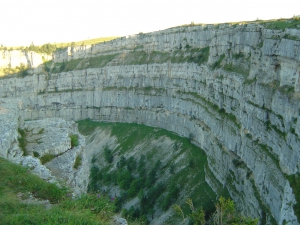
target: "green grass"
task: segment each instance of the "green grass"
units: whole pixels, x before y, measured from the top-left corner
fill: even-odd
[[[289,97],[290,99],[295,91],[294,87],[286,85],[285,85],[283,86],[282,86],[278,88],[279,92]]]
[[[111,61],[119,55],[120,54],[113,54],[109,55],[103,55],[95,57],[83,58],[77,59],[73,59],[67,62],[59,63],[55,63],[51,70],[48,71],[51,73],[55,73],[66,72],[74,70],[80,70],[90,68],[101,68],[105,66]],[[50,68],[48,63],[46,67]]]
[[[23,153],[24,156],[28,155],[28,152],[26,148],[28,142],[26,138],[27,135],[25,130],[20,128],[18,128],[18,130],[20,137],[18,138],[19,146],[22,149]]]
[[[241,67],[242,66],[236,66],[231,64],[227,64],[223,66],[224,70],[231,72],[235,72],[243,75],[247,77],[249,74],[250,70],[247,70]]]
[[[270,123],[270,121],[268,121],[264,124],[266,124],[266,129],[267,131],[274,130],[282,139],[286,140],[287,134],[287,133],[282,131],[276,126]]]
[[[44,128],[41,128],[38,133],[39,134],[43,134],[44,130]]]
[[[218,60],[214,62],[211,66],[212,69],[216,69],[221,67],[221,63],[225,57],[224,53],[223,55],[220,56]]]
[[[83,120],[77,121],[78,125],[78,129],[81,134],[86,135],[86,136],[92,134],[98,127],[99,129],[99,123],[96,122],[89,119],[85,119],[87,120]]]
[[[75,70],[78,64],[82,59],[73,59],[69,61],[68,62],[65,66],[60,72],[65,72]]]
[[[255,184],[254,180],[250,178],[251,179],[249,179],[252,185],[253,191],[254,189],[254,195],[256,199],[257,199],[262,210],[260,218],[260,224],[266,224],[266,219],[267,221],[266,214],[270,215],[269,218],[270,221],[269,222],[270,224],[275,225],[277,224],[269,209],[266,205],[265,202],[263,202],[260,196],[259,191]]]
[[[170,61],[173,63],[183,63],[187,62],[192,63],[196,63],[199,65],[208,61],[209,51],[209,47],[203,48],[190,48],[187,50],[178,50],[172,53],[155,51],[149,52],[149,53],[143,50],[128,52],[130,53],[118,54],[112,54],[104,55],[93,57],[77,59],[73,59],[67,62],[59,63],[55,63],[50,71],[50,62],[45,63],[46,68],[51,73],[67,72],[67,71],[87,69],[88,68],[102,68],[108,65],[112,61],[114,60],[114,65],[137,65],[159,63],[159,64],[164,63]]]
[[[210,48],[209,47],[206,47],[202,48],[192,48],[190,51],[191,55],[186,57],[188,63],[189,62],[193,62],[198,64],[199,65],[200,65],[207,62],[208,60]]]
[[[215,194],[205,181],[204,167],[207,163],[206,155],[202,149],[192,144],[189,138],[184,138],[166,130],[137,124],[119,123],[112,123],[94,122],[90,120],[77,121],[79,131],[85,135],[90,135],[98,128],[110,131],[111,135],[117,138],[118,146],[112,151],[120,157],[123,155],[130,154],[134,147],[138,145],[145,146],[151,145],[151,140],[156,140],[163,137],[168,138],[175,143],[172,154],[174,155],[171,160],[162,165],[157,173],[158,178],[169,171],[173,170],[172,175],[168,179],[164,181],[167,186],[177,186],[181,189],[190,190],[183,199],[178,199],[179,202],[184,202],[186,198],[191,197],[196,206],[201,206],[208,212],[212,212],[214,208],[214,204]],[[117,161],[110,163],[103,164],[97,169],[94,168],[95,175],[90,174],[95,179],[91,185],[96,189],[104,185],[113,185],[119,182],[115,179],[118,176]],[[146,176],[142,176],[148,179],[151,170],[153,170],[158,160],[157,156],[163,149],[157,147],[150,150],[141,149],[144,153],[146,160],[144,164]],[[169,206],[170,202],[166,201],[163,196],[167,196],[169,192],[165,186],[162,194],[160,194],[150,201],[158,207]],[[178,165],[173,162],[183,154],[185,154],[184,165]],[[132,185],[129,183],[123,191],[128,192],[133,196],[131,189]],[[98,155],[92,159],[97,166],[97,159],[105,156]],[[159,184],[155,179],[151,183],[152,188]],[[145,185],[142,189],[146,193],[151,189]],[[138,172],[132,171],[135,178],[139,177]],[[140,158],[135,158],[135,162],[139,162]],[[192,160],[193,166],[188,165]],[[135,179],[128,182],[137,182]],[[126,166],[122,168],[122,172],[127,167]],[[141,172],[141,169],[136,170]],[[182,168],[179,170],[176,168]],[[97,182],[97,176],[99,180]],[[147,180],[144,182],[147,184]]]
[[[82,158],[79,154],[79,156],[77,156],[74,164],[74,168],[77,169],[82,165]]]
[[[201,26],[205,25],[204,30],[208,30],[208,26],[207,25],[214,25],[214,29],[218,29],[220,25],[225,24],[229,24],[234,28],[239,27],[237,26],[242,26],[242,27],[248,24],[260,24],[270,29],[275,29],[294,28],[299,28],[296,26],[300,24],[300,18],[296,16],[292,18],[275,19],[271,20],[259,20],[259,19],[251,21],[228,22],[216,24],[202,24],[204,23],[194,24],[196,23],[184,24],[179,26],[171,27],[173,28],[177,28],[182,27],[182,28],[186,27],[197,26]],[[180,32],[186,32],[186,29],[181,29]]]
[[[259,24],[265,25],[266,28],[271,29],[275,29],[284,30],[288,28],[294,28],[298,29],[300,28],[296,26],[299,25],[300,25],[300,20],[296,19],[277,19],[279,20],[267,21],[262,22]]]
[[[101,67],[100,68],[105,66],[117,56],[119,54],[114,54],[110,55],[104,55],[96,57],[92,57],[88,59],[89,61],[87,62],[88,68],[97,68]]]
[[[111,90],[118,91],[133,91],[138,94],[144,93],[142,94],[147,95],[158,96],[164,94],[167,92],[167,89],[161,88],[157,88],[149,86],[145,87],[137,87],[129,86],[131,87],[126,87],[108,86],[110,87],[105,87],[104,86],[103,91],[113,91]],[[124,108],[129,110],[134,108],[129,107],[126,107]]]
[[[210,48],[209,47],[199,48],[191,48],[191,47],[185,50],[180,49],[175,51],[170,55],[170,59],[172,63],[185,63],[183,62],[195,63],[199,65],[200,65],[207,62],[208,60]]]
[[[40,158],[41,163],[44,164],[51,161],[52,159],[56,157],[55,155],[51,154],[46,154],[41,157]]]
[[[27,76],[30,75],[29,72],[29,68],[24,66],[22,63],[20,67],[18,66],[14,68],[1,68],[0,71],[0,78],[5,78],[18,77],[22,78]]]
[[[33,154],[34,157],[39,158],[40,156],[40,154],[38,152],[34,151]]]
[[[195,103],[201,105],[209,114],[211,109],[212,110],[217,113],[218,113],[221,118],[225,120],[229,120],[233,122],[240,130],[241,126],[241,125],[239,121],[236,117],[236,116],[230,113],[226,112],[227,111],[223,108],[219,108],[219,106],[207,100],[197,93],[195,92],[188,92],[180,91],[180,90],[176,92],[181,95],[183,94],[189,96],[191,96],[195,99],[185,98],[183,99],[188,100],[189,100]]]
[[[300,177],[298,172],[297,174],[295,174],[287,176],[288,179],[292,188],[296,199],[296,203],[293,208],[294,208],[295,214],[297,217],[299,222],[300,218]]]
[[[244,57],[244,53],[240,53],[242,52],[235,54],[233,54],[233,58],[236,60],[237,60]]]
[[[65,188],[60,188],[55,184],[51,184],[44,181],[38,177],[28,172],[28,169],[12,163],[0,157],[0,220],[2,225],[29,224],[43,224],[47,225],[58,224],[98,225],[99,224],[108,225],[114,213],[115,207],[107,197],[94,194],[84,195],[73,200],[69,190]],[[41,200],[48,200],[53,204],[50,209],[46,209],[44,205],[31,204],[27,204],[22,201],[22,199],[27,199],[29,195],[28,193]]]
[[[50,200],[52,203],[56,203],[65,198],[67,193],[67,189],[63,189],[59,188],[54,184],[52,184],[45,182],[36,176],[30,173],[28,169],[12,163],[0,157],[0,195],[3,196],[7,192],[12,193],[16,193],[20,192],[24,193],[29,192],[33,193],[37,198],[46,199]]]
[[[245,85],[249,85],[256,82],[257,80],[257,78],[255,77],[252,79],[247,79],[242,83]]]
[[[286,34],[282,37],[287,39],[299,41],[299,37],[287,34]]]
[[[76,134],[71,134],[73,135],[69,135],[71,142],[71,148],[77,147],[79,144],[78,135]]]
[[[86,45],[93,45],[103,42],[107,42],[115,39],[119,37],[117,36],[114,36],[110,37],[103,37],[91,39],[85,40],[74,42],[75,47],[76,46],[79,46],[83,44]],[[72,42],[70,46],[70,43],[58,43],[57,45],[60,47],[64,47],[71,46],[72,44]]]

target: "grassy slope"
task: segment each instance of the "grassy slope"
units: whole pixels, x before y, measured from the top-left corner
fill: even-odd
[[[10,224],[14,225],[19,224],[75,224],[109,224],[108,222],[113,215],[114,207],[108,198],[91,194],[76,199],[72,199],[69,191],[65,188],[59,188],[54,184],[50,184],[44,181],[32,174],[25,168],[14,164],[0,157],[0,224]],[[41,200],[49,200],[53,205],[51,209],[46,209],[43,205],[31,204],[27,204],[21,201],[21,198],[27,199],[30,194]]]
[[[260,24],[265,26],[266,28],[271,29],[279,29],[283,30],[287,28],[293,28],[297,29],[300,28],[296,25],[300,25],[300,17],[294,16],[296,17],[290,18],[285,18],[266,20],[262,20],[258,19],[254,21],[246,21],[230,22],[211,24],[196,24],[194,23],[177,26],[175,27],[181,27],[198,26],[213,25],[216,27],[223,24],[229,24],[234,26],[238,25],[253,24]]]
[[[121,53],[97,56],[95,57],[75,59],[62,63],[56,63],[52,65],[52,61],[45,63],[46,68],[50,73],[54,73],[65,72],[75,70],[80,70],[90,68],[101,68],[107,66],[111,61],[115,61],[113,65],[137,65],[157,63],[165,63],[169,61],[172,63],[185,63],[183,62],[195,63],[199,65],[208,61],[209,51],[209,47],[201,48],[185,48],[169,53],[155,51],[148,53],[142,50],[140,51],[134,51],[127,53]]]
[[[203,150],[196,146],[190,143],[189,139],[181,137],[173,133],[163,129],[155,128],[137,124],[119,123],[111,123],[95,122],[88,120],[78,121],[78,127],[80,132],[85,135],[91,135],[95,129],[99,128],[110,131],[111,135],[116,137],[118,141],[118,147],[112,150],[114,155],[120,157],[128,155],[134,155],[137,163],[141,157],[137,151],[133,154],[134,146],[151,146],[141,149],[146,158],[147,181],[149,174],[155,164],[161,158],[161,152],[170,151],[172,155],[171,160],[163,163],[157,177],[162,177],[167,186],[177,185],[180,189],[180,193],[177,200],[171,204],[177,203],[182,205],[184,211],[188,211],[188,207],[184,203],[187,198],[192,198],[196,207],[202,207],[208,214],[213,212],[216,198],[216,194],[211,189],[205,181],[205,177],[204,168],[207,163],[206,156]],[[115,175],[119,173],[114,166],[118,163],[117,159],[111,164],[102,164],[99,168],[102,175],[108,172]],[[152,140],[171,139],[171,146],[168,150],[157,147],[151,147]],[[161,209],[164,201],[169,191],[167,187],[161,197],[156,198],[156,208]],[[115,182],[112,177],[112,181],[98,181],[98,186],[106,185],[110,187],[114,186]],[[149,191],[149,187],[141,188],[145,194]],[[161,181],[158,178],[151,187],[155,186]],[[170,175],[170,170],[172,166],[176,172]],[[182,155],[185,155],[183,160],[179,160]],[[128,190],[122,190],[125,194]],[[222,194],[227,196],[225,191]],[[96,161],[94,165],[98,165]]]

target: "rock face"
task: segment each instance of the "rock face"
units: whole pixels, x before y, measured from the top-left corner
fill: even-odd
[[[54,62],[67,62],[92,57],[118,55],[100,68],[89,68],[75,70],[53,74],[37,74],[23,78],[0,79],[0,98],[18,98],[22,100],[23,108],[20,114],[26,119],[34,119],[54,117],[61,117],[69,120],[90,119],[106,121],[135,122],[166,129],[189,138],[207,152],[209,166],[206,172],[206,180],[216,192],[219,186],[226,186],[231,196],[245,215],[261,218],[261,224],[299,224],[293,209],[295,197],[286,176],[299,173],[300,165],[300,110],[299,106],[300,88],[300,31],[296,29],[272,30],[258,24],[249,24],[236,26],[225,24],[217,27],[212,25],[174,28],[157,32],[118,39],[94,46],[82,48],[68,48],[53,55]],[[187,55],[187,51],[193,53],[205,48],[209,50],[206,61],[201,59],[196,64],[193,54]],[[133,62],[127,63],[125,59],[129,55],[144,54],[146,58],[152,57],[152,61],[144,63],[137,57],[138,63]],[[182,61],[175,61],[171,57],[161,63],[159,57],[178,54],[183,53]]]
[[[19,158],[22,157],[23,153],[19,147],[18,142],[18,135],[19,137],[18,130],[19,124],[21,123],[20,119],[20,115],[19,113],[21,109],[21,105],[22,105],[21,101],[15,100],[7,101],[1,100],[0,103],[0,133],[1,137],[0,142],[0,156],[2,157],[18,163],[20,161]]]
[[[0,63],[0,69],[3,68],[12,68],[19,67],[23,65],[28,68],[35,68],[42,64],[43,64],[43,59],[46,60],[50,59],[53,57],[45,54],[39,54],[33,51],[10,50],[0,50],[0,54],[1,58]]]
[[[45,119],[30,121],[26,121],[22,127],[27,133],[26,140],[27,138],[27,154],[35,156],[41,159],[47,155],[51,155],[55,157],[43,165],[50,171],[52,176],[64,181],[65,184],[71,187],[76,195],[86,192],[87,188],[89,173],[89,168],[84,150],[85,146],[85,140],[83,136],[78,133],[76,123],[59,118],[47,118]],[[74,135],[74,134],[78,136],[78,146],[72,147],[71,142],[70,135]],[[45,179],[47,179],[41,172],[35,172]],[[77,169],[75,165],[76,160],[79,160]],[[35,166],[34,170],[39,170],[39,168]]]
[[[73,122],[67,122],[63,119],[59,118],[49,118],[32,121],[23,121],[20,112],[22,105],[20,100],[14,100],[4,101],[2,100],[0,104],[0,123],[1,147],[0,156],[27,167],[33,173],[50,182],[62,182],[73,189],[74,194],[78,195],[86,192],[88,183],[89,169],[84,150],[85,142],[85,138],[78,133],[76,124]],[[79,142],[78,146],[71,148],[71,141],[69,135],[77,133]],[[53,155],[55,158],[43,165],[41,161],[44,155]],[[26,139],[26,147],[23,149],[19,147],[19,142],[23,131],[25,135],[22,138]],[[75,161],[80,156],[80,165],[75,169]]]

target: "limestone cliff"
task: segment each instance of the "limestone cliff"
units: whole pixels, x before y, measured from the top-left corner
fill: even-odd
[[[39,54],[33,51],[17,50],[0,50],[0,77],[6,74],[4,73],[7,72],[13,72],[13,71],[17,72],[21,70],[27,69],[29,74],[35,73],[39,73],[44,70],[42,70],[41,65],[45,62],[43,61],[51,60],[52,56],[45,54]],[[11,71],[8,70],[13,70]]]
[[[71,120],[90,119],[105,121],[135,122],[167,129],[185,137],[190,137],[192,141],[206,151],[209,166],[206,172],[206,180],[216,192],[220,186],[225,186],[243,213],[249,216],[261,218],[261,224],[299,224],[293,208],[296,203],[295,197],[287,176],[299,173],[300,165],[300,109],[299,105],[300,89],[300,30],[291,28],[279,30],[269,29],[267,24],[249,24],[235,25],[229,24],[181,27],[150,33],[121,38],[93,46],[79,48],[71,47],[55,53],[50,71],[23,78],[0,79],[0,98],[20,98],[24,107],[21,113],[25,119],[36,119],[48,117],[59,117]],[[60,68],[63,61],[66,65]]]
[[[1,140],[0,156],[9,160],[27,167],[32,172],[48,182],[59,182],[70,187],[75,195],[85,193],[87,189],[89,169],[86,156],[84,149],[85,145],[85,140],[83,136],[78,133],[76,124],[70,121],[68,122],[60,118],[49,118],[32,121],[24,121],[20,113],[22,108],[22,104],[20,100],[15,100],[3,101],[0,102],[0,130]],[[71,141],[69,135],[73,134],[78,135],[78,146],[71,146]],[[42,158],[45,156],[51,157],[51,161]],[[75,161],[80,159],[80,163],[75,167]],[[20,144],[21,142],[26,144]]]

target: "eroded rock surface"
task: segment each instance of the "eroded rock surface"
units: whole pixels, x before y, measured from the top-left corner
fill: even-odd
[[[89,169],[84,150],[85,142],[84,137],[79,134],[75,122],[67,121],[60,118],[49,118],[31,121],[23,121],[19,113],[23,103],[19,100],[12,100],[6,101],[2,100],[0,104],[0,123],[1,147],[0,156],[27,167],[29,171],[52,183],[59,182],[67,185],[73,189],[75,195],[81,194],[86,192],[88,181]],[[71,147],[71,140],[69,135],[78,135],[78,146]],[[51,155],[50,160],[43,165],[41,161],[45,155]],[[26,145],[23,149],[18,146],[21,138],[25,139]],[[81,161],[75,166],[76,160]]]
[[[52,117],[61,117],[69,120],[90,119],[105,121],[135,122],[167,129],[181,136],[190,137],[194,143],[204,149],[208,157],[209,165],[206,172],[206,180],[217,193],[219,186],[226,186],[232,197],[244,214],[249,216],[263,218],[265,224],[299,224],[293,209],[295,197],[286,176],[299,173],[300,165],[300,109],[299,105],[300,89],[300,32],[296,29],[275,30],[269,29],[259,24],[243,24],[236,26],[226,24],[218,26],[201,26],[174,28],[163,31],[123,38],[94,46],[79,48],[68,48],[55,54],[53,59],[56,63],[75,59],[120,54],[100,68],[85,68],[78,65],[76,70],[66,72],[35,75],[26,77],[0,80],[0,98],[20,98],[24,104],[20,114],[26,119],[34,119]],[[172,57],[159,64],[162,53],[172,55],[179,51],[187,52],[191,48],[203,49],[208,47],[209,53],[207,61],[199,63],[184,61],[172,61]],[[133,55],[138,53],[161,54],[158,58],[153,57],[152,63],[144,63],[137,57],[138,63],[131,62],[126,64],[124,60],[129,53]],[[12,115],[13,122],[18,119]],[[13,149],[11,143],[9,149]]]

